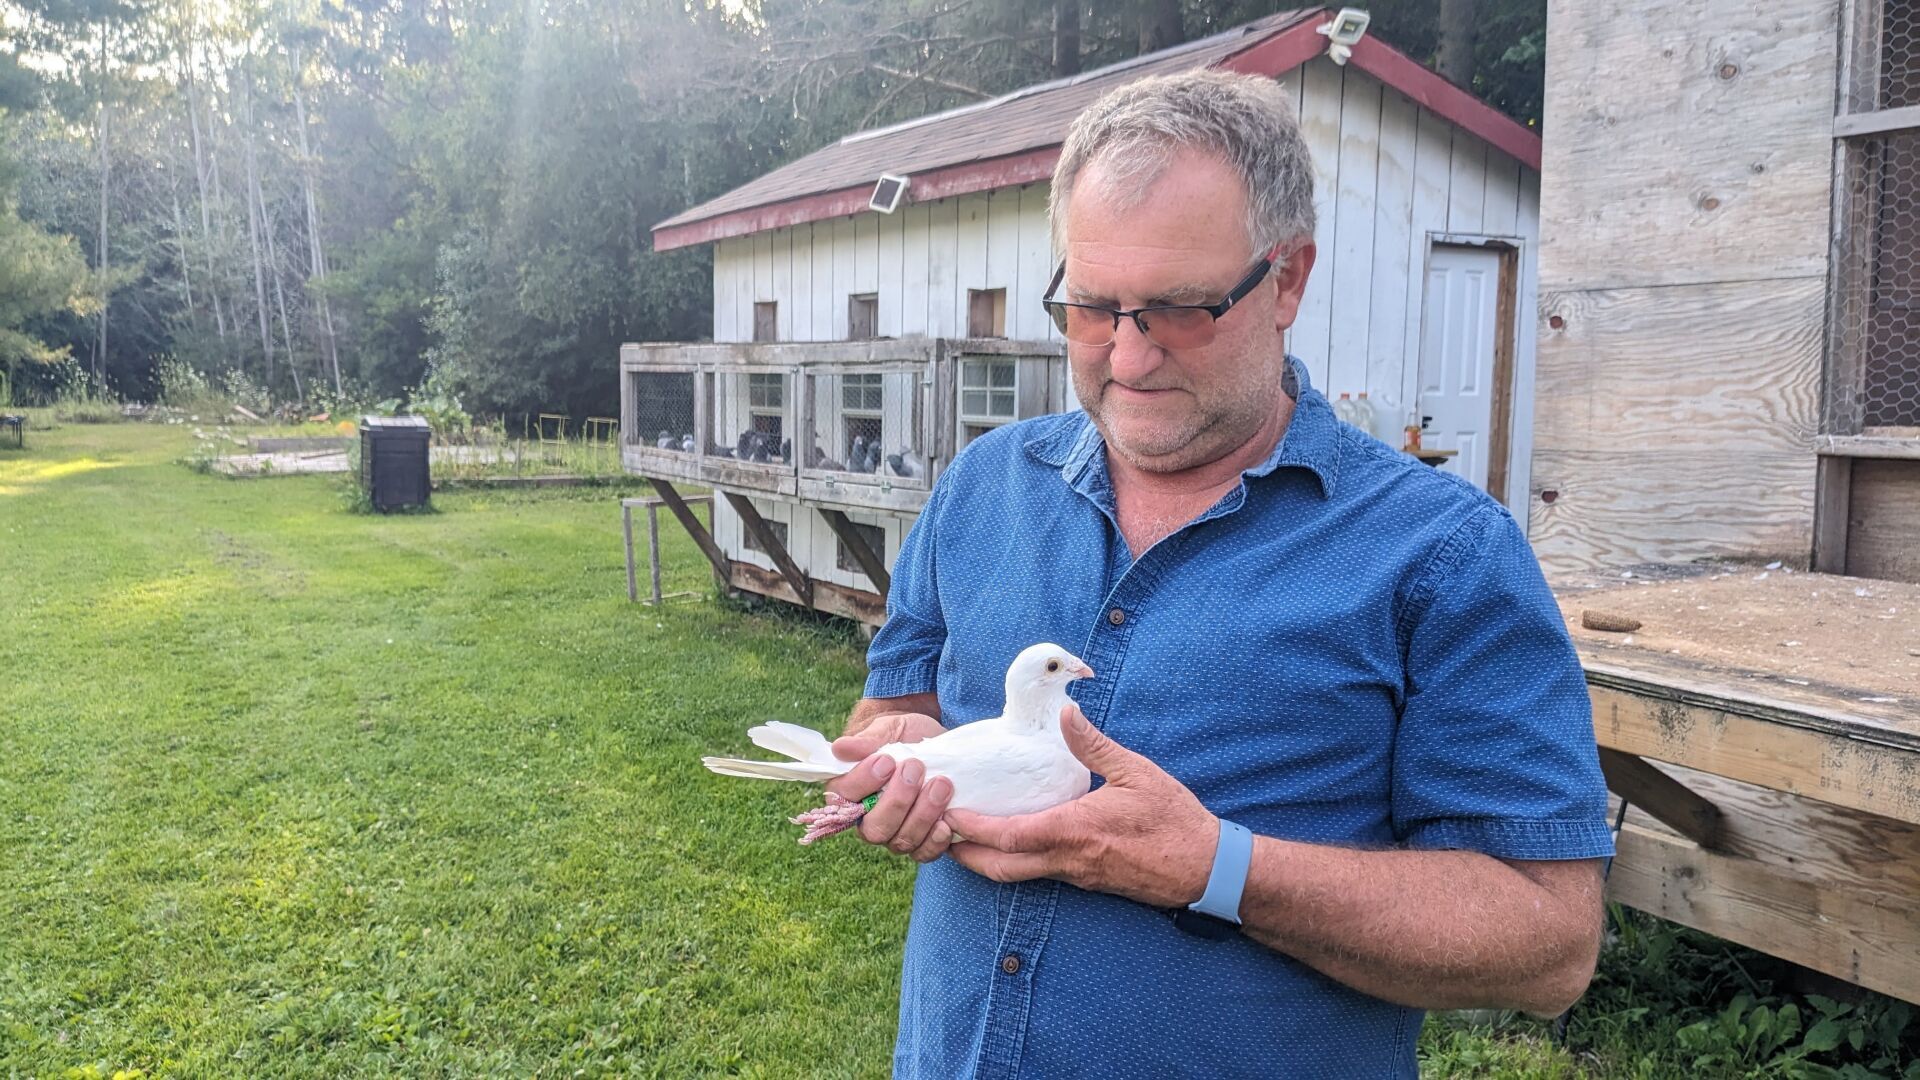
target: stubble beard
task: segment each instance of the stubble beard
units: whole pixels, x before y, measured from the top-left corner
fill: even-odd
[[[1262,427],[1275,403],[1267,400],[1256,380],[1222,389],[1210,401],[1186,387],[1176,388],[1176,400],[1185,406],[1184,415],[1169,416],[1163,411],[1150,412],[1138,406],[1114,405],[1106,396],[1113,383],[1104,373],[1074,373],[1074,388],[1082,406],[1103,437],[1110,453],[1118,454],[1130,467],[1146,473],[1166,474],[1182,472],[1217,461],[1244,444]]]

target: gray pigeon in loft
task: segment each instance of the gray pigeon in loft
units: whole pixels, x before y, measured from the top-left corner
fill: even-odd
[[[878,473],[884,460],[884,454],[880,442],[877,438],[869,445],[868,458],[864,468],[865,472],[872,474]]]
[[[792,456],[792,440],[789,438],[782,440],[779,455],[783,464],[791,464],[793,459]]]
[[[674,441],[669,431],[663,429],[658,434],[656,441],[656,447],[663,449],[670,449],[674,448]]]
[[[864,466],[867,458],[867,443],[864,435],[856,434],[851,447],[848,467],[852,471],[866,471]]]
[[[691,454],[695,449],[695,442],[694,437],[690,432],[682,436],[680,442],[680,451]]]
[[[925,479],[925,469],[922,463],[908,450],[903,449],[901,453],[887,455],[886,461],[891,471],[896,475],[906,478]]]
[[[751,427],[742,431],[736,441],[734,452],[735,457],[743,460],[751,458],[757,439],[757,434]]]
[[[769,452],[769,446],[770,440],[760,433],[752,432],[750,460],[757,463],[767,463],[771,461],[771,456]]]
[[[844,471],[846,467],[840,462],[826,455],[822,448],[816,442],[809,453],[806,468],[836,471]]]

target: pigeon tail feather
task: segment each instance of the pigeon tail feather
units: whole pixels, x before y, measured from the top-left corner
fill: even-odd
[[[723,775],[751,778],[811,782],[821,782],[839,777],[853,767],[852,763],[842,762],[832,766],[803,762],[775,762],[725,758],[708,756],[702,758],[703,763],[710,771]]]
[[[825,736],[815,730],[791,723],[775,720],[749,729],[748,734],[753,744],[767,750],[785,755],[798,761],[821,765],[841,763],[832,752],[831,744]],[[843,770],[851,766],[843,763],[839,765]]]

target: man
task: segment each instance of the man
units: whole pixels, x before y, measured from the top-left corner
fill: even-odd
[[[1591,977],[1601,931],[1599,859],[1611,851],[1584,679],[1535,560],[1510,514],[1482,493],[1342,425],[1282,346],[1314,262],[1310,159],[1281,91],[1268,80],[1209,72],[1142,81],[1108,95],[1075,120],[1054,176],[1052,216],[1063,267],[1049,296],[1084,412],[1038,418],[981,436],[945,472],[899,557],[866,691],[835,751],[847,759],[999,712],[1001,673],[1019,648],[1046,639],[1074,648],[1093,670],[1061,720],[1068,743],[1103,783],[1082,799],[1039,814],[1000,819],[944,809],[952,791],[915,764],[870,757],[832,788],[849,799],[883,789],[860,834],[921,861],[905,957],[895,1071],[907,1076],[1413,1076],[1421,1009],[1500,1005],[1549,1015],[1573,1003]]]

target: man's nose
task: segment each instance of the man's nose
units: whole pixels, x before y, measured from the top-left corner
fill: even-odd
[[[1132,383],[1156,369],[1164,360],[1165,352],[1143,334],[1133,318],[1121,318],[1117,327],[1109,358],[1109,365],[1115,378],[1123,382]]]

